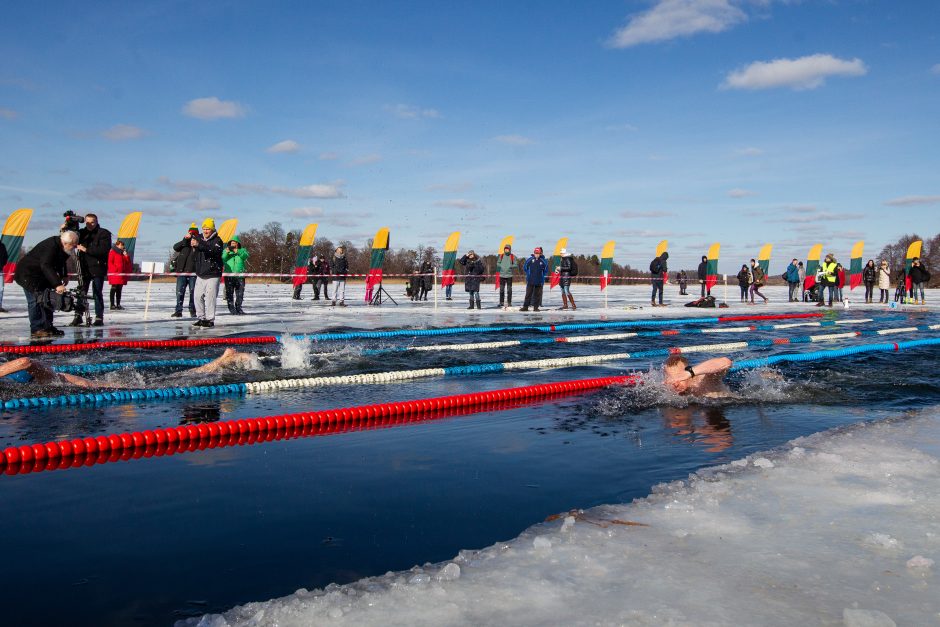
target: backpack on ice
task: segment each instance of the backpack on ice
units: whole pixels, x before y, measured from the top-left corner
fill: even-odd
[[[716,308],[716,302],[714,297],[708,294],[707,296],[700,298],[686,304],[685,307],[708,308]]]

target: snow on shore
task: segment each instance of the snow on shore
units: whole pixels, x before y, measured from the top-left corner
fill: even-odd
[[[605,506],[535,525],[515,539],[477,551],[463,551],[451,561],[313,591],[300,590],[285,598],[240,606],[220,616],[207,616],[192,623],[207,627],[246,625],[524,625],[730,625],[735,624],[884,626],[898,624],[936,624],[940,619],[940,585],[936,574],[940,552],[940,411],[933,409],[919,415],[860,425],[798,439],[777,450],[702,471],[685,481],[656,486],[651,496],[630,504]]]

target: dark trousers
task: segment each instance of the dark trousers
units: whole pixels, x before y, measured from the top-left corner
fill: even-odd
[[[196,315],[196,311],[194,297],[194,291],[196,280],[196,276],[178,276],[176,283],[176,307],[175,312],[181,314],[183,309],[183,303],[188,285],[189,293],[189,311],[192,317]]]
[[[865,282],[865,296],[866,302],[873,300],[874,282]]]
[[[825,303],[825,294],[828,289],[828,303],[831,307],[833,301],[833,297],[836,293],[836,285],[833,283],[822,283],[818,285],[818,303]]]
[[[30,325],[30,332],[35,333],[40,330],[52,328],[53,324],[53,310],[46,306],[40,304],[41,294],[24,288],[24,293],[26,298]]]
[[[658,300],[659,304],[663,304],[663,292],[664,282],[662,278],[653,277],[652,282],[652,289],[651,302],[655,302],[658,294]],[[704,294],[704,286],[703,288],[703,296]]]
[[[889,301],[889,290],[885,289],[880,289],[880,294],[879,303],[883,302],[883,303],[887,304]]]
[[[83,293],[87,300],[88,290],[91,286],[93,295],[95,315],[97,319],[103,319],[104,306],[103,293],[104,277],[97,277],[83,276],[83,282],[84,288]]]
[[[510,277],[506,278],[500,277],[500,294],[499,305],[511,305],[512,295],[512,287],[513,279]]]
[[[312,286],[314,294],[313,299],[318,301],[320,298],[320,292],[322,287],[323,295],[323,299],[329,299],[328,288],[328,281],[324,279],[318,278],[313,280]]]
[[[120,306],[121,297],[122,293],[123,285],[112,285],[110,289],[110,307]]]
[[[543,285],[537,285],[527,284],[523,307],[523,308],[527,308],[531,306],[536,309],[541,308],[542,301]],[[501,280],[501,286],[502,284],[502,278]]]
[[[749,287],[748,285],[740,284],[739,282],[739,287],[741,292],[741,296],[740,297],[742,302],[748,300],[748,293]]]
[[[241,313],[245,287],[245,277],[225,277],[225,296],[230,313]]]

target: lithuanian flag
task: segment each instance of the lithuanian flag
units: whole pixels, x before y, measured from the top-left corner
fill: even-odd
[[[133,212],[127,215],[121,224],[118,233],[118,240],[124,243],[126,252],[133,263],[135,247],[140,221],[142,217],[142,212]]]
[[[455,271],[456,257],[460,236],[460,232],[452,232],[445,242],[442,263],[442,277],[441,284],[443,288],[455,284]]]
[[[378,230],[373,241],[369,272],[366,278],[366,293],[369,294],[374,286],[382,283],[383,267],[386,252],[389,246],[389,228],[383,227]]]
[[[769,266],[773,245],[768,243],[761,248],[758,257],[758,266],[763,270],[765,277],[769,277]]]
[[[720,243],[713,243],[707,251],[706,276],[705,284],[707,292],[710,292],[711,288],[717,283],[718,277],[718,265],[720,250]]]
[[[559,269],[561,258],[561,251],[563,248],[567,248],[568,238],[564,237],[558,240],[550,263],[550,290],[560,283],[560,274],[555,271]]]
[[[862,281],[862,270],[863,272],[862,260],[864,249],[864,241],[855,242],[851,252],[850,271],[850,290],[854,290]]]
[[[21,253],[23,240],[33,212],[31,208],[23,208],[13,212],[5,222],[0,239],[7,252],[8,260],[2,269],[2,280],[6,283],[12,283],[16,265]]]
[[[292,279],[292,283],[295,288],[306,283],[308,272],[308,264],[313,243],[318,226],[316,223],[311,223],[304,228],[299,241],[297,254],[295,260],[294,271]]]
[[[822,248],[822,244],[816,244],[811,247],[807,256],[807,261],[805,269],[804,290],[809,290],[816,285],[816,275],[820,266],[820,260]]]
[[[605,290],[610,280],[610,273],[612,269],[612,262],[614,254],[615,245],[615,241],[608,241],[603,247],[601,255],[600,274],[600,287],[601,291]]]

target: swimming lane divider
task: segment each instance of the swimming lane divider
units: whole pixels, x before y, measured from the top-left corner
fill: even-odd
[[[590,323],[568,323],[559,325],[448,327],[433,329],[399,329],[383,331],[359,331],[335,333],[299,334],[291,337],[315,341],[325,341],[359,339],[374,339],[407,336],[426,336],[513,331],[531,331],[554,332],[561,330],[585,330],[589,329],[724,323],[747,319],[756,320],[822,317],[824,313],[810,313],[769,315],[765,316],[729,316],[698,318],[631,320]],[[175,340],[121,340],[97,342],[33,345],[0,345],[0,352],[20,354],[60,353],[119,348],[156,349],[218,345],[257,344],[279,343],[281,335],[229,338],[210,338]]]
[[[0,467],[8,475],[24,474],[49,470],[82,467],[131,459],[158,457],[199,450],[257,443],[269,441],[394,426],[437,419],[455,415],[508,409],[539,400],[549,400],[591,391],[615,385],[628,385],[635,382],[635,377],[629,375],[576,380],[392,403],[367,405],[338,409],[223,421],[73,439],[9,447],[0,451]]]
[[[298,389],[339,385],[354,385],[396,382],[440,376],[467,376],[497,373],[513,370],[550,369],[593,365],[613,361],[653,357],[662,357],[674,354],[701,352],[724,352],[794,343],[806,343],[839,339],[851,339],[861,336],[860,331],[846,333],[771,339],[764,339],[726,343],[664,348],[641,351],[506,362],[498,362],[441,368],[432,368],[364,374],[298,378],[216,385],[137,390],[121,390],[46,397],[34,397],[8,400],[3,405],[5,409],[31,408],[108,403],[112,402],[201,397],[206,396],[214,397],[263,393],[285,389]],[[917,327],[910,327],[904,331],[916,331]]]
[[[892,343],[872,344],[804,353],[776,355],[767,357],[741,361],[734,364],[731,371],[762,367],[785,362],[805,362],[826,360],[874,352],[895,352],[923,346],[933,346],[940,345],[940,338],[932,338],[930,339],[913,340],[902,342]]]

